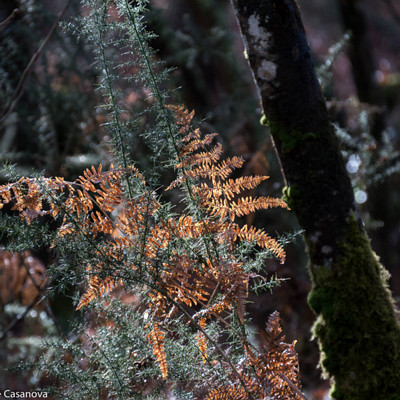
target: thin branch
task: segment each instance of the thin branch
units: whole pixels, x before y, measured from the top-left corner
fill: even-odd
[[[24,84],[30,73],[35,63],[43,51],[44,48],[55,31],[61,19],[65,13],[69,6],[72,0],[68,0],[63,10],[61,11],[52,27],[47,35],[38,49],[33,55],[30,61],[24,71],[13,94],[10,98],[6,105],[4,110],[0,118],[0,123],[2,123],[12,111],[15,107],[23,91]]]
[[[14,328],[17,323],[22,320],[33,307],[37,304],[39,300],[42,296],[43,295],[39,292],[32,302],[30,303],[22,313],[17,315],[9,324],[4,330],[1,335],[0,338],[0,342],[2,341],[6,338],[9,331]]]
[[[19,9],[17,8],[12,11],[12,12],[6,19],[0,22],[0,30],[4,29],[15,17],[19,12]]]
[[[87,335],[92,342],[96,345],[103,356],[109,364],[111,370],[117,380],[121,390],[125,389],[124,388],[124,386],[123,382],[115,369],[111,360],[108,356],[106,352],[104,351],[100,345],[89,332]]]
[[[49,300],[47,296],[44,292],[45,287],[38,284],[33,276],[30,271],[29,267],[24,262],[23,264],[26,271],[31,280],[39,294],[42,294],[44,299],[45,299],[46,307],[48,314],[53,321],[55,327],[60,336],[64,339],[66,338],[59,324],[51,307]]]
[[[292,381],[283,374],[282,373],[278,375],[295,391],[298,396],[304,400],[308,400],[306,396],[302,393]]]

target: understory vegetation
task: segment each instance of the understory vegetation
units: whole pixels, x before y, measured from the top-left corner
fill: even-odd
[[[55,261],[47,273],[40,271],[31,276],[35,295],[31,301],[63,292],[72,297],[75,308],[83,313],[70,333],[50,331],[43,351],[32,364],[26,363],[20,368],[35,370],[37,382],[49,381],[42,389],[61,398],[77,399],[88,398],[153,398],[158,397],[224,399],[290,399],[302,396],[295,342],[285,343],[278,312],[271,315],[264,330],[257,332],[249,325],[246,307],[249,292],[270,290],[281,281],[264,273],[265,260],[274,258],[282,264],[285,260],[284,245],[289,237],[274,238],[263,230],[239,221],[246,215],[271,208],[289,208],[280,198],[250,194],[269,177],[260,175],[233,177],[234,171],[243,166],[244,158],[237,156],[222,159],[223,149],[216,133],[203,134],[194,121],[194,112],[173,103],[177,98],[166,83],[169,73],[155,56],[149,44],[153,36],[145,27],[146,1],[135,4],[122,0],[113,2],[84,0],[86,15],[65,26],[90,46],[95,55],[99,74],[99,90],[103,97],[104,123],[109,134],[112,162],[103,170],[102,164],[88,168],[73,182],[60,177],[21,176],[10,166],[11,181],[0,187],[0,206],[5,213],[1,223],[8,250],[51,248]],[[122,87],[123,80],[146,93],[146,108],[136,114],[128,109]],[[131,156],[134,144],[142,140],[150,153],[144,169]],[[167,187],[164,176],[174,177]],[[14,273],[21,268],[15,262]]]

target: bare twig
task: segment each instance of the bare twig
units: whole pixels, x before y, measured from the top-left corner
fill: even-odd
[[[12,11],[12,12],[6,19],[0,22],[0,30],[4,29],[15,17],[19,12],[19,9],[17,8]]]
[[[0,342],[4,340],[6,338],[9,331],[14,328],[15,325],[24,318],[31,309],[37,304],[39,300],[42,296],[43,295],[39,292],[32,302],[30,303],[22,313],[17,315],[9,324],[4,330],[1,335],[0,338]]]
[[[23,265],[24,265],[25,270],[26,268],[27,273],[39,294],[42,294],[46,304],[47,313],[53,321],[55,327],[57,331],[62,338],[66,338],[55,316],[52,308],[50,304],[49,300],[47,296],[44,292],[45,287],[38,284],[33,276],[30,271],[29,266],[27,266],[24,261]]]
[[[291,387],[300,398],[304,400],[308,400],[305,396],[297,387],[294,383],[283,374],[282,373],[278,375]]]
[[[1,115],[0,120],[0,124],[6,119],[9,114],[14,108],[19,98],[22,93],[24,84],[35,63],[43,51],[44,48],[55,31],[61,19],[72,1],[73,0],[68,0],[63,10],[61,11],[52,27],[47,35],[38,49],[33,55],[30,61],[27,66],[23,72],[16,88],[13,94],[10,98],[6,105],[4,110]]]

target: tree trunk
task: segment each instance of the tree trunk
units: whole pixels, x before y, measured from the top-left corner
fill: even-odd
[[[388,275],[372,250],[357,209],[350,180],[347,174],[334,130],[329,120],[323,96],[315,74],[299,12],[295,0],[232,0],[241,29],[249,63],[254,75],[264,113],[263,121],[269,126],[287,184],[283,195],[305,231],[304,236],[308,247],[313,288],[309,296],[309,304],[318,317],[313,330],[319,342],[321,351],[321,364],[325,374],[333,379],[334,383],[331,395],[338,400],[347,399],[400,399],[400,328],[396,319],[392,297],[387,287]]]

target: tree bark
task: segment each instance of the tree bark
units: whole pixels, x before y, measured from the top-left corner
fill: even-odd
[[[392,298],[387,286],[388,275],[372,250],[356,205],[352,188],[333,127],[329,120],[324,99],[314,70],[296,0],[232,0],[244,41],[248,60],[258,89],[264,114],[263,120],[269,127],[287,184],[284,190],[284,197],[296,215],[303,229],[310,259],[310,271],[314,287],[309,296],[309,304],[318,317],[313,330],[319,342],[321,351],[321,364],[325,374],[333,379],[332,396],[336,399],[398,399],[400,395],[400,328],[397,321]]]

